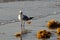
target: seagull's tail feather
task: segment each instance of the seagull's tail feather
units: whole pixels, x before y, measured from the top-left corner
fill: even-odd
[[[31,20],[35,17],[29,17],[29,20]]]

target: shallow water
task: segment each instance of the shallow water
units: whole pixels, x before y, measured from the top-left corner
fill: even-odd
[[[22,10],[25,15],[32,16],[37,16],[38,17],[39,16],[42,17],[36,20],[32,20],[32,23],[29,25],[26,24],[25,26],[27,26],[25,28],[29,30],[32,30],[31,33],[29,33],[23,36],[23,40],[37,40],[36,35],[36,33],[38,30],[45,29],[49,31],[51,31],[53,30],[50,30],[46,27],[47,20],[48,21],[52,19],[54,19],[58,21],[60,20],[60,6],[56,6],[57,1],[45,1],[41,0],[43,1],[25,1],[15,2],[1,3],[0,4],[0,40],[20,40],[18,39],[14,36],[13,36],[16,32],[20,32],[20,22],[16,22],[18,21],[17,18],[18,13],[19,15],[19,10]],[[57,40],[57,36],[54,32],[50,39],[46,39],[49,40]],[[54,31],[55,31],[54,29],[53,32]],[[41,16],[41,15],[42,15],[43,16]]]

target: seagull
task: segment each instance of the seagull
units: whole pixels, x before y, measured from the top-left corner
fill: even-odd
[[[19,12],[18,19],[19,21],[23,20],[23,24],[24,26],[27,21],[27,24],[31,24],[31,22],[34,17],[28,17],[26,14],[25,16],[21,10]]]
[[[35,17],[28,17],[26,14],[25,16],[21,10],[19,12],[18,18],[21,23],[21,33],[24,33],[25,35],[26,31],[25,26],[25,22],[30,20],[34,18]]]
[[[22,17],[23,22],[24,21],[28,21],[33,19],[35,17],[28,17],[26,14],[25,16],[21,10],[19,12],[18,18],[21,22],[21,15]]]

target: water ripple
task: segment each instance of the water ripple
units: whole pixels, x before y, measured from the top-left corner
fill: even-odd
[[[10,20],[0,20],[0,26],[3,25],[11,23],[19,22],[19,20],[18,19],[14,19],[14,18]],[[32,20],[36,20],[40,18],[44,18],[49,16],[54,15],[60,14],[60,12],[54,12],[51,14],[44,15],[34,16],[36,17]]]

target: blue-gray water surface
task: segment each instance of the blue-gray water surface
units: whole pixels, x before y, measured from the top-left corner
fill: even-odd
[[[55,1],[51,0],[52,1],[48,0],[50,1],[46,0],[47,1],[41,0],[43,1],[21,1],[17,2],[19,1],[15,2],[1,3],[0,4],[0,40],[20,40],[18,39],[14,36],[13,36],[16,32],[20,32],[20,23],[17,18],[18,14],[19,14],[19,10],[22,10],[23,12],[23,14],[28,15],[30,17],[31,16],[36,17],[40,17],[36,20],[32,20],[32,23],[30,25],[26,24],[25,27],[26,29],[31,30],[31,33],[29,33],[23,36],[23,40],[37,40],[36,35],[37,31],[42,30],[40,29],[44,29],[50,31],[52,30],[50,30],[46,27],[47,21],[51,20],[52,19],[56,19],[54,20],[60,21],[60,4],[59,0],[53,0]],[[49,40],[57,40],[57,36],[54,32],[50,39],[46,39]],[[53,31],[55,31],[54,29]]]

